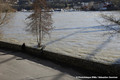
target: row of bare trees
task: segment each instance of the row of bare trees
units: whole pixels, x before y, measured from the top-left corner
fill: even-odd
[[[31,20],[30,21],[28,24],[27,31],[31,32],[32,34],[36,35],[38,46],[39,47],[41,47],[41,45],[43,38],[45,34],[49,34],[49,31],[52,30],[53,26],[52,28],[52,22],[53,22],[51,17],[51,13],[49,12],[49,8],[47,6],[46,0],[35,0],[33,4],[33,11],[34,11],[27,19]],[[9,0],[9,2],[5,2],[4,0],[0,0],[0,26],[2,26],[7,23],[8,23],[10,19],[12,14],[13,14],[13,10],[14,11],[10,5],[13,1],[14,0]]]

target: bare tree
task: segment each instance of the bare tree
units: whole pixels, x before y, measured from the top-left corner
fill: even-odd
[[[113,25],[106,25],[108,26],[102,25],[104,26],[108,29],[113,31],[115,33],[120,33],[120,11],[117,11],[113,13],[112,11],[111,14],[101,14],[101,17],[108,23]],[[111,1],[115,6],[120,7],[120,0],[111,0]]]
[[[110,30],[110,32],[108,33],[113,34],[120,33],[120,11],[115,11],[107,14],[105,13],[104,15],[103,12],[100,16],[106,21],[103,21],[107,23],[107,25],[101,24],[101,22],[99,22],[102,26],[106,27],[107,30]],[[120,4],[120,0],[110,0],[114,5],[118,6]]]
[[[11,15],[14,10],[14,9],[11,8],[9,4],[10,3],[5,2],[4,0],[0,0],[0,26],[4,25],[4,24],[8,23],[11,17],[10,15]]]
[[[106,29],[112,31],[112,33],[120,33],[120,15],[116,13],[116,15],[110,14],[112,15],[102,14],[101,15],[102,17],[105,21],[106,22],[110,24],[106,26],[107,25],[102,25],[106,27]]]
[[[51,13],[50,13],[46,3],[46,0],[35,0],[33,4],[33,8],[34,12],[27,18],[31,20],[30,21],[28,25],[27,30],[34,34],[35,36],[36,34],[37,39],[38,47],[40,47],[44,36],[45,34],[49,34],[49,32],[53,27],[52,26],[52,22]]]

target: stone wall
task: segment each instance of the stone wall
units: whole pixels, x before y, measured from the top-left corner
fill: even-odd
[[[116,76],[120,75],[120,66],[118,65],[109,65],[95,62],[83,59],[78,58],[71,56],[65,55],[58,53],[56,53],[44,50],[44,51],[40,49],[34,48],[28,46],[27,45],[23,51],[22,46],[23,45],[14,44],[0,41],[0,48],[3,49],[8,50],[19,51],[29,54],[31,54],[38,57],[48,59],[54,62],[55,62],[65,65],[73,67],[78,69],[83,68],[87,70],[89,70],[93,72],[95,72],[106,75],[106,76],[109,75],[107,76],[113,75],[115,76],[118,75]]]

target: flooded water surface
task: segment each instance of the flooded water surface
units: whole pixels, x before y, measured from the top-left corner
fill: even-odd
[[[87,59],[103,63],[112,64],[120,64],[120,38],[116,35],[108,35],[102,36],[106,33],[108,33],[108,32],[103,25],[102,27],[100,23],[98,23],[99,20],[102,24],[104,20],[100,17],[100,14],[103,13],[111,13],[109,12],[86,12],[83,11],[79,12],[54,12],[52,16],[54,22],[53,25],[55,27],[50,36],[45,36],[43,41],[43,45],[47,45],[45,49],[51,51],[59,53],[77,57],[85,59]],[[26,23],[29,21],[25,20],[31,13],[29,12],[17,12],[11,22],[3,27],[2,26],[2,31],[1,40],[14,43],[21,44],[25,42],[27,44],[25,45],[31,46],[33,47],[37,45],[36,41],[36,37],[28,32],[26,32]]]

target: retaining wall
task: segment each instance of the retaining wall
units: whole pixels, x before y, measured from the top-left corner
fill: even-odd
[[[5,49],[16,51],[22,51],[22,52],[34,55],[38,57],[44,58],[60,63],[71,66],[77,68],[83,68],[87,70],[89,70],[100,73],[106,75],[111,76],[109,75],[119,76],[120,74],[120,66],[118,65],[109,65],[101,63],[99,63],[83,59],[70,56],[61,54],[60,53],[56,53],[44,50],[43,52],[41,49],[34,48],[27,46],[26,45],[25,50],[22,50],[22,45],[14,44],[0,41],[0,48]]]

